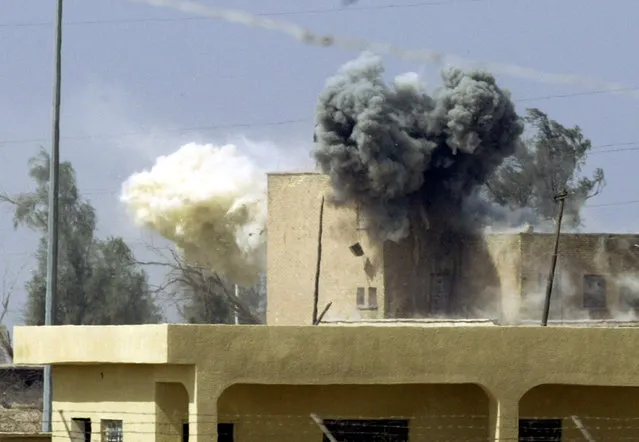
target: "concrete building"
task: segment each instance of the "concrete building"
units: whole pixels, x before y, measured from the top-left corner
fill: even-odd
[[[293,442],[322,441],[322,433],[310,417],[312,413],[328,421],[329,427],[358,433],[345,440],[372,441],[386,430],[386,441],[430,441],[517,440],[520,424],[522,436],[538,437],[537,441],[586,440],[577,425],[583,425],[595,440],[618,441],[636,439],[639,410],[635,405],[639,388],[638,347],[639,329],[618,327],[519,327],[478,326],[431,327],[421,326],[345,326],[297,327],[167,325],[92,327],[15,327],[15,359],[20,364],[53,364],[54,388],[53,440],[84,440],[88,428],[93,441],[179,441],[187,428],[191,441],[214,440],[218,429],[226,435],[217,440],[247,442],[288,441]]]
[[[630,320],[634,310],[633,274],[636,265],[633,236],[605,235],[565,235],[562,239],[554,318],[591,320],[551,327],[527,327],[525,317],[537,318],[553,238],[532,233],[453,237],[434,230],[414,234],[402,243],[380,246],[370,241],[357,209],[324,205],[318,307],[333,303],[321,326],[311,327],[321,202],[329,185],[325,177],[317,174],[273,174],[269,176],[269,221],[267,326],[206,326],[188,325],[15,327],[14,360],[17,365],[53,365],[53,439],[92,442],[202,441],[209,440],[250,442],[327,440],[312,416],[318,416],[339,441],[493,441],[630,440],[638,434],[639,408],[633,405],[639,392],[638,329],[631,323],[609,322],[623,312]]]
[[[439,231],[436,226],[414,229],[409,237],[399,243],[387,242],[381,246],[370,241],[365,222],[356,207],[336,207],[326,200],[323,206],[322,241],[319,286],[319,309],[332,302],[326,321],[352,321],[376,319],[441,317],[452,318],[490,318],[510,325],[527,320],[539,320],[555,235],[538,233],[487,234],[462,236]],[[269,174],[268,181],[268,323],[274,325],[310,325],[312,318],[314,285],[316,273],[320,207],[324,196],[329,195],[329,182],[326,176],[314,173],[297,174]],[[563,234],[560,243],[560,255],[553,294],[551,320],[635,318],[639,292],[639,235],[579,234]],[[355,256],[351,247],[358,248],[361,256]]]

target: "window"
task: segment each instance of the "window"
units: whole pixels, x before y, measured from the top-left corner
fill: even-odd
[[[444,314],[448,312],[449,302],[451,291],[451,278],[449,273],[435,273],[431,275],[431,282],[429,302],[430,304],[429,308],[431,314]]]
[[[218,442],[234,442],[234,424],[230,423],[218,423],[217,426],[218,438]]]
[[[72,424],[71,439],[75,442],[90,442],[92,430],[91,425],[91,419],[87,418],[72,418]]]
[[[101,424],[102,442],[123,442],[123,420],[102,420]]]
[[[378,309],[377,288],[375,287],[358,287],[356,293],[356,305],[359,310],[374,310]],[[366,296],[368,291],[368,297]]]
[[[357,288],[356,299],[357,308],[362,309],[366,307],[365,292],[365,288],[363,287],[359,287]]]
[[[356,209],[356,229],[359,230],[368,230],[370,221],[368,216],[363,212],[362,208],[358,205]]]
[[[584,275],[583,280],[583,307],[592,310],[605,310],[607,306],[606,297],[606,281],[604,277],[600,275]]]
[[[325,420],[324,424],[330,433],[340,442],[364,442],[382,440],[388,442],[408,442],[409,438],[409,424],[408,420]],[[328,438],[324,435],[323,442],[329,442]]]
[[[519,442],[527,442],[531,441],[542,442],[561,442],[562,438],[562,423],[561,419],[544,419],[540,420],[532,419],[519,419]]]
[[[189,440],[189,433],[190,431],[188,422],[186,422],[182,424],[182,442],[188,442]]]
[[[368,290],[368,307],[372,309],[376,309],[377,307],[377,291],[376,287],[369,287]]]

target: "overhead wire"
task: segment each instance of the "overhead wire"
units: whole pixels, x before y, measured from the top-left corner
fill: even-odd
[[[139,131],[109,134],[77,135],[63,136],[62,139],[70,141],[77,140],[108,139],[127,138],[125,137],[135,136],[176,133],[176,134],[202,131],[200,132],[228,129],[267,127],[291,125],[304,123],[308,124],[312,124],[314,120],[301,118],[290,118],[281,120],[258,122],[244,122],[210,125],[195,126],[170,129]],[[594,90],[590,91],[562,94],[557,94],[523,98],[512,100],[516,103],[539,101],[551,99],[564,99],[581,96],[602,94],[608,92],[603,90]],[[639,150],[639,148],[619,148],[623,146],[639,145],[639,140],[633,141],[603,144],[593,147],[593,151],[608,148],[616,148],[608,151],[604,150],[596,153],[630,151]],[[45,137],[33,138],[0,140],[0,145],[23,144],[47,142],[49,139]],[[639,91],[639,87],[627,88],[625,90],[635,90]]]
[[[219,19],[249,26],[256,26],[269,30],[283,32],[307,44],[323,46],[340,46],[347,49],[371,50],[410,60],[426,61],[440,64],[453,61],[457,64],[469,64],[489,69],[497,73],[544,83],[567,84],[600,88],[595,90],[520,99],[515,101],[520,102],[605,94],[617,94],[639,99],[639,87],[629,87],[571,74],[558,74],[539,71],[512,64],[485,62],[473,62],[453,55],[424,50],[410,50],[387,44],[372,43],[364,40],[339,37],[330,35],[318,35],[297,25],[268,19],[269,16],[278,16],[353,11],[430,6],[446,4],[479,2],[484,0],[465,0],[427,1],[408,4],[397,4],[344,8],[333,8],[252,14],[242,11],[236,11],[206,6],[190,0],[132,0],[160,7],[166,7],[186,12],[195,13],[199,17],[189,17],[158,19],[122,19],[69,22],[65,25],[102,24]],[[179,133],[233,128],[283,125],[311,122],[305,119],[291,119],[279,121],[260,123],[243,123],[175,129],[161,131],[167,133]],[[611,143],[594,147],[595,153],[604,153],[639,150],[639,146],[635,148],[602,149],[618,146],[639,144],[639,141],[622,143]],[[119,134],[63,137],[67,140],[77,139],[112,138],[149,134],[149,132],[131,132]],[[0,28],[12,27],[47,26],[52,23],[0,23]],[[639,203],[639,199],[609,203],[584,206],[586,207],[608,207]],[[47,138],[40,139],[0,141],[0,144],[20,144],[47,141]],[[92,192],[82,192],[88,196]]]
[[[486,2],[492,0],[444,0],[432,1],[421,1],[409,3],[395,3],[379,5],[338,7],[307,9],[303,9],[288,11],[282,11],[260,12],[254,14],[257,16],[265,17],[274,16],[317,15],[317,14],[362,12],[380,10],[399,10],[413,8],[418,8],[432,6],[441,6],[457,4]],[[65,21],[62,25],[69,26],[103,25],[116,24],[159,23],[184,22],[201,21],[210,20],[210,17],[195,16],[197,17],[184,17],[109,19]],[[53,22],[6,22],[0,24],[0,28],[41,27],[46,27],[53,26]]]

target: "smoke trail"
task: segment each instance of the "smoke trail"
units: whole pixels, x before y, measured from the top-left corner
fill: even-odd
[[[420,212],[430,215],[436,214],[451,227],[460,227],[464,224],[462,208],[464,199],[483,183],[500,163],[515,151],[523,126],[507,93],[498,88],[492,75],[478,71],[465,73],[457,69],[446,70],[442,75],[444,85],[431,97],[425,92],[416,74],[405,74],[396,78],[391,87],[382,80],[383,68],[380,57],[365,52],[359,58],[344,65],[334,77],[328,80],[325,89],[320,95],[317,111],[315,158],[322,171],[330,176],[336,203],[357,203],[370,219],[370,228],[384,239],[398,240],[408,235],[409,215]]]
[[[639,91],[618,84],[566,73],[550,73],[528,68],[513,64],[492,62],[475,62],[455,55],[426,50],[410,50],[387,44],[369,42],[361,39],[355,39],[329,35],[320,35],[295,24],[279,21],[245,12],[203,5],[192,0],[131,0],[159,7],[171,8],[184,12],[229,22],[281,32],[306,44],[328,47],[335,46],[349,50],[364,51],[368,50],[380,54],[385,54],[410,61],[428,62],[489,70],[494,73],[544,84],[550,84],[571,85],[593,89],[600,89],[611,94],[627,96],[635,99],[639,98]]]
[[[240,155],[234,145],[217,146],[192,144],[183,145],[177,152],[157,159],[155,165],[149,170],[134,174],[122,186],[121,200],[131,212],[136,224],[152,229],[175,244],[183,253],[188,262],[206,267],[240,284],[252,284],[264,268],[266,236],[266,176],[248,157]]]

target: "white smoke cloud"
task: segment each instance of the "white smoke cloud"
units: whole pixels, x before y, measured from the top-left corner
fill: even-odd
[[[253,283],[265,266],[266,226],[266,174],[249,156],[243,155],[234,144],[218,145],[188,143],[170,155],[159,157],[152,168],[132,175],[122,186],[121,200],[128,208],[136,224],[151,229],[172,242],[179,248],[190,263],[200,265],[227,277],[236,284]]]

